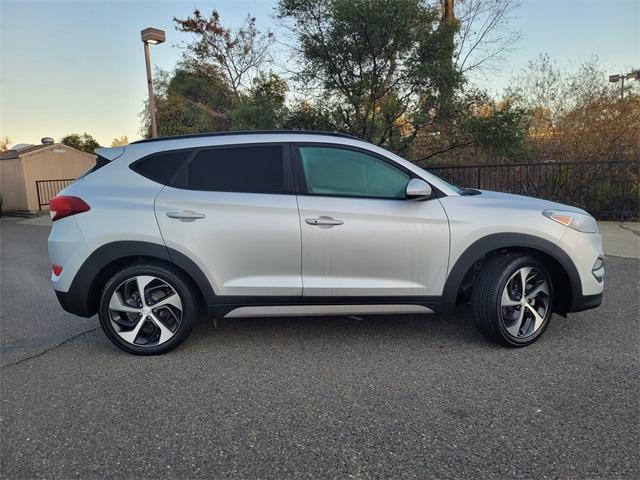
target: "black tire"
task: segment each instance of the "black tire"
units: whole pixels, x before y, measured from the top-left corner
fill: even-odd
[[[125,268],[117,273],[106,283],[101,294],[98,313],[101,326],[108,338],[118,347],[126,352],[141,355],[156,355],[168,352],[178,346],[188,337],[199,314],[199,307],[193,284],[185,275],[165,265],[152,263],[140,263]],[[182,309],[181,319],[171,338],[165,342],[157,345],[135,345],[126,341],[118,334],[111,321],[109,304],[115,290],[128,280],[138,276],[152,276],[167,283],[179,297]]]
[[[523,347],[531,344],[541,337],[548,326],[553,312],[553,283],[545,265],[534,256],[520,253],[507,253],[492,258],[484,265],[473,287],[471,304],[473,318],[477,327],[485,337],[497,343],[511,347]],[[503,318],[503,309],[501,305],[501,297],[507,283],[514,274],[524,267],[532,267],[543,276],[549,286],[548,306],[545,312],[541,326],[530,335],[522,338],[513,335],[508,331]]]

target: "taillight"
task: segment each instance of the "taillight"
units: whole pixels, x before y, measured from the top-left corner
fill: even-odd
[[[52,271],[55,276],[59,276],[62,273],[63,267],[59,265],[52,265]]]
[[[50,214],[52,221],[55,221],[70,216],[90,210],[90,206],[84,201],[81,198],[72,196],[57,196],[50,200]]]

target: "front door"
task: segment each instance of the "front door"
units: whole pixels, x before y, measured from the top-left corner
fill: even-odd
[[[305,192],[298,197],[302,243],[303,296],[335,296],[366,297],[389,296],[440,296],[445,279],[449,252],[449,232],[448,221],[443,208],[437,198],[423,201],[405,200],[405,188],[412,174],[390,161],[368,152],[348,147],[310,144],[298,145],[296,159],[299,176]]]

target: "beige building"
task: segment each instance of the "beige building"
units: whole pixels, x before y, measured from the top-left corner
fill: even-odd
[[[2,210],[7,211],[26,211],[35,212],[39,210],[48,208],[49,200],[60,190],[95,164],[95,155],[90,154],[65,145],[50,142],[39,145],[18,145],[7,151],[0,153],[0,191],[3,201]]]

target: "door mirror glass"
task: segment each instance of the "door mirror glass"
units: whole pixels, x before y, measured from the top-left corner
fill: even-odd
[[[405,194],[407,199],[412,200],[424,200],[430,198],[432,195],[432,189],[430,185],[425,181],[417,178],[413,178],[407,183],[406,188]]]

